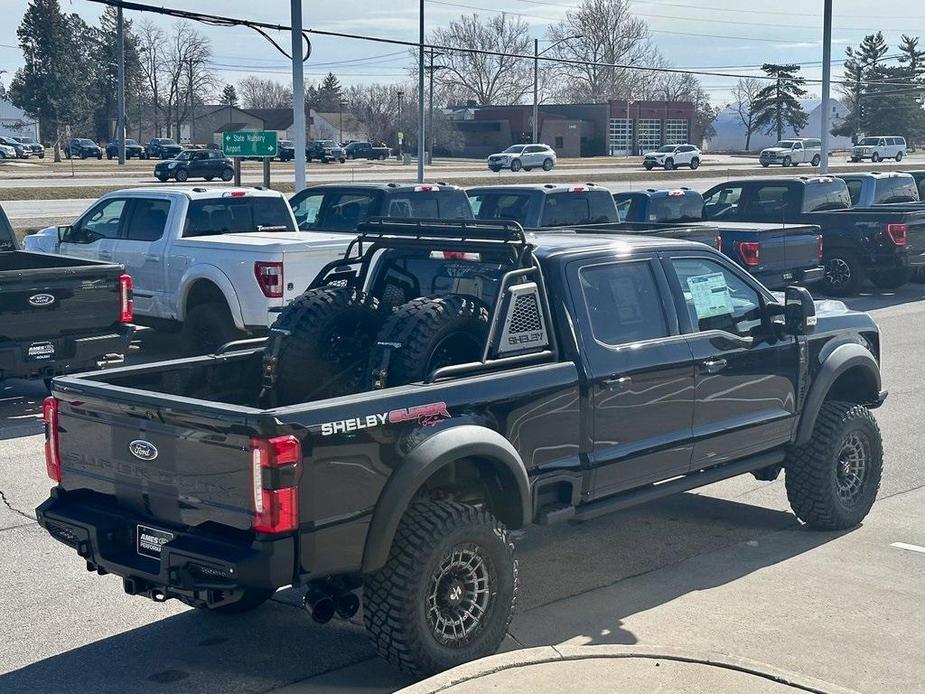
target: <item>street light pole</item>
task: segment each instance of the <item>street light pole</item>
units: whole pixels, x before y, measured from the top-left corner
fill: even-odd
[[[429,61],[429,98],[428,121],[427,132],[428,138],[428,155],[431,165],[433,162],[434,137],[433,126],[433,110],[434,88],[434,49],[431,47]]]
[[[821,107],[822,111],[820,139],[821,143],[820,162],[820,173],[828,173],[828,152],[830,109],[831,48],[832,38],[832,0],[824,0],[823,43],[823,62]]]
[[[118,110],[117,127],[118,149],[118,165],[125,166],[125,136],[126,132],[125,113],[125,73],[124,50],[124,30],[123,9],[120,4],[117,8],[118,61]]]
[[[403,100],[404,92],[400,90],[397,92],[398,100],[398,136],[399,140],[398,145],[398,159],[403,161],[404,145],[404,137],[402,121],[403,119]]]
[[[538,46],[539,40],[535,38],[534,43],[533,95],[532,136],[532,143],[537,143],[538,139],[538,73],[539,55]]]
[[[291,42],[293,95],[294,165],[295,170],[294,184],[296,193],[306,187],[306,181],[305,165],[306,127],[304,93],[304,79],[302,55],[303,48],[301,0],[291,0]]]
[[[418,158],[417,167],[417,182],[422,184],[424,179],[425,123],[425,98],[424,94],[425,88],[424,65],[425,28],[424,19],[424,0],[420,0],[419,7],[419,36],[418,59],[418,120],[417,154]]]

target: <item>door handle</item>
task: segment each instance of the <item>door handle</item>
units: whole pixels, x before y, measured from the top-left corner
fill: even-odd
[[[147,261],[156,262],[160,262],[161,258],[159,255],[153,254],[145,254],[143,258]]]
[[[106,260],[111,260],[113,257],[112,253],[108,251],[102,251],[98,254],[100,258]]]
[[[723,358],[718,359],[707,360],[700,363],[702,371],[708,374],[713,374],[717,373],[727,366],[727,360]]]
[[[632,382],[632,378],[629,376],[619,376],[621,377],[613,376],[615,377],[605,378],[602,383],[606,386],[625,386]]]

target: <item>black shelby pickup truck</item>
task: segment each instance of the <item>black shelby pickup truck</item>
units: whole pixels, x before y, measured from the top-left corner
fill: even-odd
[[[265,342],[233,343],[212,355],[57,378],[45,406],[47,470],[57,485],[37,511],[39,523],[97,573],[121,575],[126,592],[160,601],[174,597],[196,607],[234,613],[255,607],[283,586],[297,586],[316,621],[354,615],[362,597],[364,621],[379,652],[402,669],[427,674],[494,652],[508,627],[520,579],[509,530],[537,523],[582,520],[744,473],[769,481],[785,469],[787,495],[796,515],[810,526],[832,530],[859,524],[874,503],[881,476],[883,444],[870,408],[882,404],[879,331],[870,317],[833,300],[816,305],[805,288],[793,287],[776,297],[726,257],[702,244],[663,238],[546,232],[527,237],[517,223],[377,221],[366,224],[343,258],[326,266],[305,293],[284,309]]]
[[[131,277],[125,274],[122,266],[61,256],[20,251],[7,218],[0,207],[0,379],[38,377],[48,379],[55,375],[97,368],[103,364],[121,362],[134,331]]]

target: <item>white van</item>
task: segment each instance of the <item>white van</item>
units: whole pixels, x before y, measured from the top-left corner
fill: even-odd
[[[789,138],[780,141],[772,147],[765,148],[760,152],[759,161],[763,167],[767,167],[771,164],[779,164],[784,167],[795,166],[808,161],[813,167],[818,166],[821,160],[821,140],[811,138]]]
[[[878,162],[884,159],[894,158],[899,163],[902,159],[906,150],[906,142],[903,136],[872,136],[863,138],[851,149],[850,161],[857,162],[868,158],[873,162]]]

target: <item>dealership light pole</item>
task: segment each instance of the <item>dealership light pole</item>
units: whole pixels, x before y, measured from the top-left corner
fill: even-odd
[[[125,165],[125,136],[126,132],[125,111],[125,73],[124,50],[124,30],[123,9],[120,4],[117,8],[118,67],[118,108],[117,127],[118,149],[118,165]]]
[[[294,155],[295,177],[294,181],[296,193],[305,187],[306,179],[305,167],[306,127],[304,92],[304,79],[302,55],[303,50],[302,19],[302,13],[301,0],[291,0],[291,46],[292,62],[293,104]]]
[[[540,52],[538,48],[539,40],[534,38],[533,88],[532,141],[535,144],[538,140],[538,75],[539,57],[559,44],[566,41],[583,38],[583,35],[574,35],[561,38]]]
[[[821,108],[822,112],[820,141],[821,139],[820,166],[820,173],[828,173],[828,149],[830,114],[830,89],[831,67],[832,19],[832,0],[824,0],[823,35],[823,60]]]
[[[417,152],[418,159],[417,166],[417,182],[422,183],[424,179],[425,133],[425,82],[424,69],[425,61],[424,57],[425,39],[424,10],[424,0],[420,0],[419,19],[418,73],[418,123]]]

